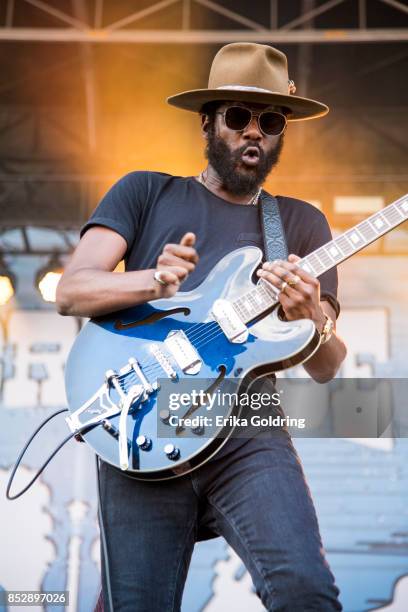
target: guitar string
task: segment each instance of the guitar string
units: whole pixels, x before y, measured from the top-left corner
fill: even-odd
[[[222,335],[223,332],[217,323],[217,328],[213,329],[212,333],[209,333],[201,339],[202,341],[195,346],[196,349],[203,348],[201,347],[213,340],[217,337]],[[154,370],[160,371],[162,369],[159,363],[156,363],[152,363],[143,365],[143,371],[147,374],[151,375],[156,371]]]
[[[216,321],[210,322],[211,328],[209,331],[207,327],[207,333],[202,335],[201,339],[199,333],[195,339],[200,338],[201,342],[196,344],[195,349],[201,347],[209,341],[219,335],[218,330],[220,329],[218,324]],[[139,363],[143,370],[147,374],[151,374],[157,369],[158,371],[162,370],[161,365],[156,361],[151,361],[146,363],[140,362]],[[124,373],[119,375],[119,379],[125,378],[130,373]],[[190,340],[192,339],[188,331],[186,334]],[[199,324],[200,326],[207,324]]]
[[[213,321],[206,322],[202,322],[194,324],[191,328],[189,328],[188,332],[185,332],[188,336],[190,340],[196,340],[198,331],[204,326],[206,326],[208,330],[209,325],[216,324],[218,324],[217,321],[211,320]],[[242,298],[246,294],[243,294]]]
[[[213,322],[196,324],[187,332],[185,332],[190,341],[199,340],[194,348],[198,349],[217,337],[218,336],[224,333],[216,321],[211,321]],[[161,365],[157,362],[150,362],[140,364],[146,374],[152,375],[156,369],[159,373],[162,369]],[[198,333],[198,328],[204,326],[206,326],[206,333],[202,334]],[[191,332],[192,328],[196,331],[192,334]]]
[[[224,333],[216,320],[209,322],[196,323],[187,331],[185,333],[188,338],[191,342],[197,342],[194,348],[198,349],[203,347],[206,344]],[[150,376],[156,372],[158,373],[163,370],[162,366],[156,361],[150,361],[146,363],[139,362],[145,374]],[[202,328],[205,327],[205,332],[202,334]]]
[[[215,323],[216,329],[218,326],[218,322],[214,321],[209,324],[205,323],[200,323],[193,325],[188,332],[185,332],[187,336],[191,342],[198,340],[201,341],[197,344],[196,348],[202,347],[205,344],[212,339],[214,339],[218,334],[213,334],[214,329],[213,328]],[[144,365],[145,369],[156,366],[156,362],[151,362]],[[206,327],[205,333],[200,337],[203,326],[207,326]],[[303,263],[303,259],[300,263]],[[160,367],[158,363],[158,367]]]
[[[215,323],[216,327],[214,328],[205,335],[203,335],[200,342],[196,344],[194,348],[198,349],[200,348],[219,335],[223,333],[220,329],[217,323]],[[162,370],[160,364],[156,362],[149,362],[143,365],[143,370],[147,373],[152,374],[156,370]]]
[[[209,334],[213,331],[214,325],[216,328],[219,324],[215,321],[213,321],[209,323],[201,323],[193,325],[191,329],[188,332],[184,332],[190,341],[194,341],[198,338],[200,338],[200,333],[198,333],[198,328],[202,328],[203,326],[207,326],[206,333],[201,338],[207,338]],[[156,361],[150,361],[146,363],[139,362],[140,366],[143,366],[143,370],[146,372],[152,372],[151,368],[155,369],[157,366],[159,370],[161,368],[160,364]],[[128,373],[118,375],[119,379],[126,377]],[[191,333],[191,330],[194,330],[194,333]],[[211,326],[211,329],[208,328]]]
[[[223,333],[216,320],[209,323],[199,323],[192,326],[188,332],[185,332],[190,341],[193,341],[200,340],[195,347],[196,349],[200,348]],[[149,362],[145,364],[140,362],[140,365],[145,373],[153,374],[157,370],[158,372],[163,370],[161,366],[158,362]],[[206,327],[206,332],[200,337],[203,325]],[[129,374],[118,375],[121,380]],[[219,332],[217,328],[219,328]]]
[[[155,373],[164,372],[162,366],[157,362],[149,362],[147,363],[140,363],[141,368],[145,374],[150,376]],[[217,328],[212,330],[212,332],[203,337],[202,341],[195,346],[196,349],[200,348],[218,336],[222,335],[223,331],[219,329],[217,323]]]

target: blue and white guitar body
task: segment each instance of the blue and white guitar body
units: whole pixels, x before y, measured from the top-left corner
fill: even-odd
[[[319,348],[320,336],[311,320],[305,319],[288,322],[279,317],[279,299],[271,285],[262,280],[255,284],[252,280],[254,272],[261,262],[262,253],[257,247],[245,247],[232,252],[219,261],[203,283],[193,291],[176,294],[172,299],[155,301],[88,322],[78,336],[70,353],[66,369],[66,384],[70,415],[67,420],[72,431],[82,435],[102,459],[121,469],[131,476],[143,479],[169,479],[191,471],[204,463],[219,450],[233,430],[233,417],[239,414],[238,403],[218,407],[217,415],[225,417],[226,424],[216,428],[174,425],[170,416],[169,385],[172,393],[183,393],[187,387],[192,392],[214,394],[221,391],[247,392],[251,383],[257,378],[304,362]],[[408,194],[395,201],[308,255],[298,262],[298,266],[315,277],[334,267],[404,222],[408,220]],[[206,403],[194,402],[180,414],[184,418],[205,416],[208,412]]]
[[[66,367],[66,387],[70,414],[67,421],[72,430],[78,432],[103,460],[125,471],[127,475],[142,479],[169,479],[191,471],[204,463],[220,449],[233,429],[229,425],[219,428],[216,436],[213,429],[180,427],[170,424],[168,406],[159,401],[163,382],[176,393],[184,391],[186,382],[196,389],[209,392],[225,389],[232,382],[242,391],[254,378],[291,367],[306,360],[319,346],[320,338],[312,321],[305,319],[288,322],[278,316],[278,301],[263,286],[263,295],[256,295],[257,286],[252,280],[254,272],[261,262],[262,253],[257,247],[245,247],[232,252],[219,261],[203,283],[193,291],[177,293],[173,298],[154,301],[89,321],[80,332],[71,350]],[[186,406],[184,412],[192,416],[208,415],[207,405]],[[232,304],[232,320],[222,325],[224,314],[223,308]],[[225,406],[225,417],[239,413],[236,406]],[[246,322],[251,304],[260,315]],[[270,307],[265,309],[269,295]]]

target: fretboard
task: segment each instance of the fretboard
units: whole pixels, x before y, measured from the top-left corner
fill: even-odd
[[[317,277],[344,261],[396,227],[408,219],[408,195],[405,195],[391,204],[377,212],[347,231],[306,256],[298,262],[298,266],[313,276]],[[276,304],[278,300],[278,295],[271,284],[261,278],[255,287],[241,296],[232,303],[243,321],[247,323],[260,316]]]

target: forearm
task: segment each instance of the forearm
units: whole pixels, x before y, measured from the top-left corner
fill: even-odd
[[[313,379],[320,383],[324,383],[334,378],[340,366],[346,355],[347,350],[343,341],[333,332],[332,336],[330,338],[325,344],[321,345],[317,351],[303,364],[306,371]]]
[[[58,312],[62,315],[93,317],[102,315],[149,301],[158,297],[158,291],[157,284],[153,277],[154,270],[146,270],[118,273],[93,269],[82,268],[62,277],[57,289],[56,303]]]

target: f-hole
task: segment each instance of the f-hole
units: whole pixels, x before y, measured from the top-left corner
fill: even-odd
[[[177,314],[183,314],[187,316],[191,313],[190,309],[186,307],[180,307],[165,311],[157,311],[137,321],[132,322],[128,323],[124,323],[120,320],[116,320],[114,324],[114,329],[119,331],[128,329],[148,324],[156,323],[158,321],[164,318]]]
[[[209,394],[213,393],[222,382],[224,380],[226,372],[226,367],[223,365],[218,366],[219,374],[216,379],[204,392],[205,394]],[[198,401],[190,406],[187,411],[182,418],[185,419],[190,417],[197,410],[202,406],[207,404],[202,402]],[[184,426],[181,425],[176,428],[175,435],[180,435],[186,430]]]

